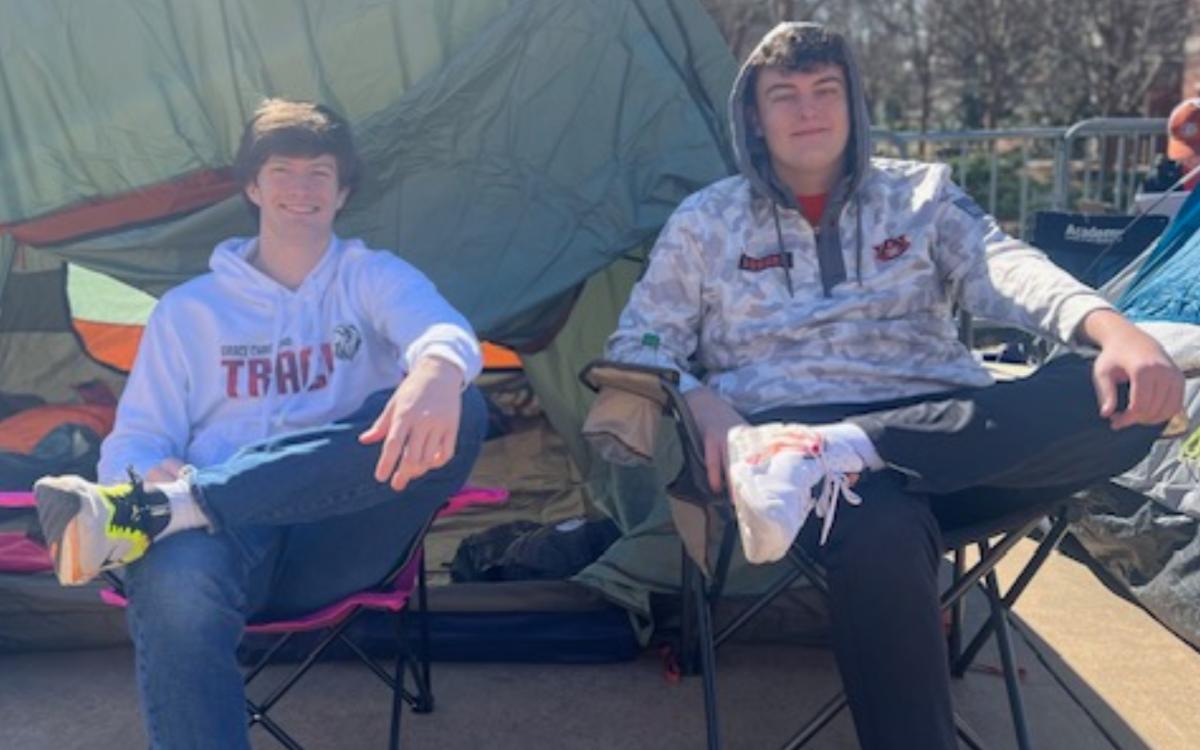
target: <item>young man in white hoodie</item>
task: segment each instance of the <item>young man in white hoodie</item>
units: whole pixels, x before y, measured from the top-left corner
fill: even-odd
[[[320,104],[268,99],[244,130],[234,167],[260,226],[257,237],[226,240],[213,251],[210,272],[166,293],[153,312],[117,412],[114,430],[102,445],[99,486],[75,477],[45,478],[35,485],[40,519],[62,584],[78,585],[109,569],[123,567],[142,709],[151,745],[156,748],[248,748],[242,678],[234,654],[247,620],[284,618],[309,612],[381,580],[406,551],[400,547],[465,480],[483,439],[485,412],[479,392],[469,385],[481,369],[480,347],[468,323],[419,271],[393,255],[332,234],[333,220],[355,187],[359,168],[347,122]]]
[[[841,36],[814,24],[786,23],[770,32],[746,61],[729,100],[731,127],[739,172],[687,198],[669,219],[608,345],[609,358],[676,369],[704,440],[706,465],[714,492],[729,482],[745,554],[752,563],[783,557],[811,513],[823,518],[800,535],[828,570],[834,651],[863,748],[956,748],[946,651],[938,605],[939,524],[957,525],[1072,492],[1134,465],[1182,403],[1182,376],[1158,345],[1035,249],[1008,236],[951,180],[947,166],[871,158],[866,100],[853,55]],[[957,337],[954,307],[1099,350],[1093,358],[1069,354],[1022,381],[996,384]]]

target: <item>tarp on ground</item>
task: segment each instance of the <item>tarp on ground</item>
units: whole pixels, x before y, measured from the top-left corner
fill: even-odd
[[[731,171],[723,104],[736,70],[728,48],[696,0],[225,0],[221,3],[31,0],[5,3],[0,31],[0,97],[0,392],[33,392],[52,400],[69,398],[72,385],[96,377],[120,384],[120,374],[80,354],[78,334],[61,293],[65,262],[96,271],[154,295],[205,270],[211,248],[221,238],[255,231],[229,170],[243,122],[266,95],[325,101],[349,118],[367,170],[364,181],[336,224],[337,231],[395,251],[427,273],[451,302],[464,311],[484,338],[531,350],[553,345],[527,363],[551,421],[570,441],[589,399],[574,382],[577,371],[599,351],[597,326],[611,326],[647,247],[680,199]],[[571,452],[586,469],[562,480],[631,533],[661,508],[661,476],[591,466],[580,443]],[[587,581],[636,611],[646,612],[649,588],[672,586],[679,547],[664,533],[651,552],[637,552]],[[574,305],[574,317],[592,333],[556,335],[588,279],[601,292]]]

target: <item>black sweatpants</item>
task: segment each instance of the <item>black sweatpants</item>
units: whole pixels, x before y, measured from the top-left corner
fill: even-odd
[[[943,551],[939,529],[957,527],[1071,493],[1130,468],[1146,454],[1162,427],[1132,427],[1115,432],[1099,415],[1089,359],[1071,355],[1050,362],[1025,379],[884,404],[828,405],[771,410],[753,416],[752,423],[782,421],[815,424],[846,420],[859,424],[870,437],[889,469],[865,473],[855,489],[863,498],[862,506],[841,508],[826,545],[817,546],[817,524],[807,524],[800,540],[827,569],[835,653],[862,748],[932,749],[957,747],[950,696],[947,649],[939,609],[938,567]]]

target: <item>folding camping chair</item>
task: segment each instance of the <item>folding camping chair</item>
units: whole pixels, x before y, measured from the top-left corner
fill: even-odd
[[[245,699],[249,726],[259,724],[289,750],[301,750],[301,745],[270,716],[269,712],[334,643],[340,643],[393,691],[388,748],[398,749],[403,704],[408,704],[415,714],[433,711],[426,576],[423,541],[435,518],[454,514],[474,506],[503,503],[509,496],[503,489],[466,487],[450,498],[435,515],[431,515],[408,543],[407,553],[376,587],[357,592],[319,610],[292,620],[248,623],[246,632],[280,635],[243,675],[244,687],[248,687],[297,635],[309,632],[328,631],[305,655],[286,677],[278,682],[264,700]],[[394,669],[390,672],[347,635],[347,629],[360,615],[371,610],[395,613],[397,654]],[[118,577],[107,575],[113,587],[100,593],[106,603],[123,608],[126,604]],[[409,648],[407,612],[419,615],[419,628],[415,653]],[[414,585],[417,593],[415,610],[411,607]],[[414,685],[412,692],[405,686],[410,675]]]
[[[703,683],[708,749],[721,747],[715,684],[715,650],[803,575],[820,591],[829,591],[823,568],[796,542],[785,557],[790,566],[758,599],[741,611],[718,631],[714,630],[713,611],[722,594],[737,536],[732,504],[724,493],[714,493],[708,488],[701,435],[678,387],[678,374],[671,370],[598,360],[589,364],[579,377],[592,389],[614,388],[653,400],[674,421],[684,453],[684,468],[667,490],[672,516],[683,543],[681,594],[683,607],[681,642],[685,671],[695,671],[694,656],[697,651]],[[942,610],[950,613],[950,667],[952,676],[961,678],[990,637],[995,635],[1018,745],[1023,750],[1031,747],[1009,627],[1009,613],[1019,597],[1066,532],[1079,501],[1069,497],[1024,508],[984,522],[963,526],[941,528],[945,550],[953,555],[953,580],[941,596]],[[1028,563],[1007,591],[1002,592],[994,570],[999,561],[1048,517],[1053,520]],[[847,704],[844,692],[833,697],[783,746],[789,750],[807,745]],[[978,584],[987,597],[991,615],[964,646],[964,596]],[[956,715],[959,737],[971,748],[983,747],[975,733]],[[966,551],[969,546],[978,547],[979,560],[967,570]]]

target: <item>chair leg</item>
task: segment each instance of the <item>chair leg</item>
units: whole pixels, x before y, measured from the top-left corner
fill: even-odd
[[[392,694],[392,703],[388,746],[390,750],[399,750],[401,723],[404,700],[403,696],[404,686],[404,656],[399,656],[396,663],[397,673],[400,677]]]
[[[278,684],[270,694],[259,704],[264,714],[268,711],[316,664],[318,660],[334,642],[341,638],[344,632],[355,619],[355,615],[351,615],[329,631],[293,670],[289,677]]]
[[[289,633],[283,635],[276,639],[267,650],[243,676],[243,685],[248,686],[273,660],[276,654],[288,643],[292,640],[294,634]]]
[[[392,688],[392,704],[389,734],[389,750],[398,750],[400,743],[400,736],[405,697],[406,674],[409,657],[407,642],[407,629],[404,619],[404,611],[396,612],[395,619],[397,650]]]
[[[1010,611],[1017,600],[1060,542],[1067,530],[1069,519],[1064,513],[1055,522],[1051,530],[1042,540],[1035,551],[1033,557],[1029,560],[1003,597],[1003,606]],[[990,617],[976,632],[969,643],[956,658],[952,672],[958,676],[962,675],[969,666],[992,633],[994,620]],[[996,548],[981,547],[981,554],[992,554]]]
[[[984,745],[982,741],[966,721],[955,711],[954,717],[956,732],[959,737],[970,750],[984,750]]]
[[[705,706],[707,746],[708,750],[719,750],[721,746],[715,679],[715,653],[712,614],[703,579],[700,575],[692,577],[692,594],[694,595],[699,633],[699,646]]]
[[[699,571],[685,549],[681,553],[681,591],[680,633],[678,659],[681,672],[685,675],[692,675],[697,673],[697,660],[694,628],[696,615],[696,604],[693,596]]]
[[[1003,672],[1011,710],[1018,747],[1022,750],[1028,750],[1032,747],[1018,679],[1018,671],[1012,645],[1006,607],[1002,601],[996,576],[993,570],[987,574],[986,591],[991,605],[994,629],[1001,658]]]
[[[255,703],[247,699],[246,704],[249,727],[259,724],[282,745],[289,750],[303,750],[302,746],[297,742],[273,720]]]
[[[848,705],[846,696],[844,692],[839,692],[818,711],[784,746],[784,750],[797,750],[812,741],[821,730],[827,725]]]
[[[723,625],[720,631],[715,634],[714,647],[718,648],[756,615],[768,606],[780,594],[787,589],[804,574],[802,570],[794,568],[784,572],[773,582],[769,588],[760,595],[756,601],[743,609],[733,618]],[[716,597],[710,595],[710,600],[717,601]]]
[[[431,713],[434,709],[434,697],[432,689],[432,678],[430,644],[430,632],[425,559],[422,551],[418,569],[418,603],[419,627],[418,658],[414,666],[416,687],[416,701],[413,709],[415,713]]]
[[[951,604],[950,615],[949,656],[951,668],[951,674],[956,678],[961,678],[965,672],[957,667],[963,646],[963,635],[965,624],[965,598],[960,597]],[[959,546],[953,550],[953,584],[957,584],[966,572],[965,549]]]

